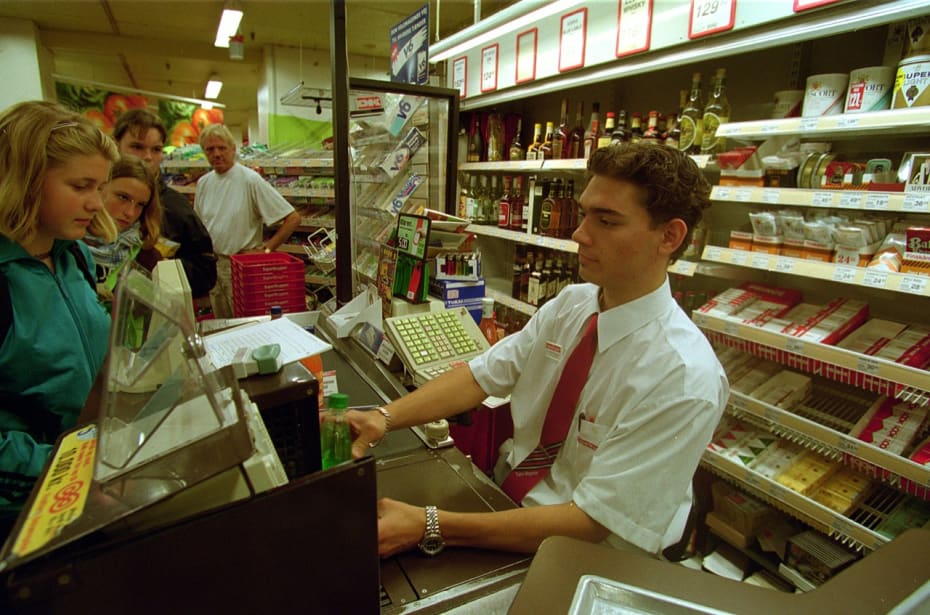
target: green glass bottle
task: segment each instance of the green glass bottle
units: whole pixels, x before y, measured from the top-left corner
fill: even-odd
[[[322,469],[327,469],[351,459],[351,446],[352,442],[349,424],[346,420],[345,413],[348,406],[348,395],[336,393],[328,396],[328,407],[321,425],[321,447]]]

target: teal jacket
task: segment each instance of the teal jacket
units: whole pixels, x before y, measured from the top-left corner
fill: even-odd
[[[13,315],[11,327],[0,345],[0,517],[18,512],[48,460],[58,435],[74,426],[106,355],[110,326],[110,318],[85,278],[73,255],[67,249],[68,241],[56,240],[52,252],[56,273],[51,272],[43,263],[27,254],[19,244],[0,234],[0,269],[7,279]],[[92,272],[95,264],[87,247],[81,244],[81,249]]]

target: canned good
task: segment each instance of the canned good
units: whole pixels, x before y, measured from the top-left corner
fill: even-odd
[[[885,110],[890,108],[896,71],[894,67],[884,66],[874,66],[854,70],[850,73],[848,89],[844,113],[856,113]]]
[[[806,81],[805,95],[802,108],[802,117],[812,117],[841,114],[843,112],[844,102],[847,90],[849,75],[845,73],[836,73],[832,74],[821,74],[809,76]]]
[[[774,95],[774,104],[772,118],[780,119],[781,118],[796,117],[800,115],[802,102],[804,97],[804,90],[784,90],[780,91],[776,91]]]
[[[897,70],[895,81],[892,108],[905,108],[930,105],[930,55],[917,55],[902,59]]]

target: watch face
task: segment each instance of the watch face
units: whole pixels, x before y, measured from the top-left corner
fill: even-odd
[[[420,549],[427,555],[435,555],[442,551],[444,547],[444,542],[441,536],[437,535],[433,535],[431,536],[425,536],[419,545]]]

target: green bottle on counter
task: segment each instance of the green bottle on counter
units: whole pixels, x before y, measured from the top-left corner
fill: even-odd
[[[328,406],[321,425],[321,447],[322,469],[327,469],[351,459],[351,446],[352,442],[350,428],[345,416],[348,405],[348,395],[339,393],[328,396]]]

